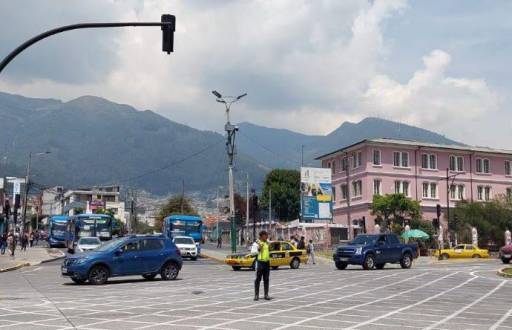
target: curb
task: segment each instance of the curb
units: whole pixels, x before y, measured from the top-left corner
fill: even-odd
[[[21,263],[14,266],[5,268],[1,269],[0,268],[0,273],[11,271],[19,269],[23,267],[30,266],[30,263]]]
[[[510,274],[505,273],[504,270],[507,269],[512,269],[509,267],[505,267],[507,268],[500,269],[497,271],[497,275],[505,278],[512,278],[512,275]]]

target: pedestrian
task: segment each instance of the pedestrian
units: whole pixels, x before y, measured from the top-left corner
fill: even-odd
[[[32,249],[33,246],[34,240],[34,232],[31,232],[29,235],[29,245]]]
[[[293,245],[296,249],[297,245],[297,241],[295,237],[296,236],[292,236],[291,241],[290,240],[291,245]]]
[[[20,251],[26,251],[26,250],[28,243],[28,234],[26,232],[21,235],[21,247]]]
[[[306,249],[305,238],[304,236],[301,236],[301,238],[299,242],[297,244],[297,249],[301,249],[302,250]]]
[[[5,253],[6,248],[7,244],[7,237],[4,232],[4,234],[0,235],[0,251],[1,255],[4,255]]]
[[[217,239],[217,248],[222,248],[222,238],[220,234]]]
[[[310,261],[314,264],[316,264],[315,259],[314,245],[312,240],[309,240],[309,242],[306,249],[307,250],[308,258],[308,264]]]
[[[271,297],[269,295],[269,286],[270,264],[270,257],[268,239],[268,233],[265,231],[261,231],[259,234],[259,239],[257,244],[253,244],[253,248],[251,249],[251,253],[257,255],[256,264],[255,294],[254,298],[255,302],[259,300],[259,294],[260,284],[263,277],[264,284],[264,300],[271,300]]]
[[[39,238],[40,234],[38,230],[36,230],[35,233],[34,237],[35,241],[35,245],[37,246],[39,241]]]
[[[7,239],[7,244],[9,253],[13,259],[15,255],[16,240],[12,231],[8,234]]]

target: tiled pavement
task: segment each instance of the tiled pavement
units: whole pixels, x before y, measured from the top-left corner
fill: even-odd
[[[252,329],[307,329],[311,328],[326,329],[354,328],[363,329],[487,329],[491,328],[512,329],[512,282],[495,276],[495,270],[500,266],[497,261],[447,265],[420,265],[410,270],[402,270],[393,265],[379,271],[363,271],[357,266],[345,271],[337,271],[330,265],[302,266],[299,270],[282,269],[271,272],[271,294],[274,300],[253,302],[252,298],[254,273],[250,271],[234,272],[229,268],[208,259],[195,262],[186,262],[178,280],[168,282],[143,280],[137,277],[113,279],[105,286],[76,285],[59,275],[59,266],[57,262],[0,274],[0,328],[15,329]]]

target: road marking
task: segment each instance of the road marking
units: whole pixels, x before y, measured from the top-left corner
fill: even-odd
[[[354,305],[350,307],[323,314],[315,317],[299,321],[276,329],[277,330],[283,329],[302,324],[303,323],[314,319],[318,319],[337,314],[344,311],[351,310],[364,306],[376,303],[382,301],[387,300],[406,293],[415,291],[423,287],[430,285],[443,279],[450,276],[457,274],[458,272],[453,273],[449,274],[426,283],[417,287],[404,291],[382,298],[368,302],[362,304]],[[366,293],[367,292],[377,290],[375,289],[365,291],[360,293]],[[390,286],[404,281],[393,283],[386,286]]]
[[[456,312],[449,315],[443,319],[433,324],[426,328],[425,329],[425,330],[429,330],[435,328],[440,325],[452,319],[466,310],[482,301],[483,300],[491,295],[503,286],[507,281],[503,280],[500,284],[493,289],[471,303],[460,309]]]
[[[313,303],[280,310],[274,312],[266,313],[265,316],[286,312],[290,312],[294,310],[301,309],[305,307],[309,307],[346,298],[366,293],[384,288],[408,281],[413,279],[419,277],[429,274],[429,271],[400,281],[370,289],[358,292],[351,294],[338,297]],[[203,329],[208,329],[229,324],[235,323],[241,321],[246,321],[262,316],[260,315],[230,321],[212,326],[200,328]],[[312,317],[305,320],[298,321],[291,324],[292,325],[300,324],[309,320],[313,319],[317,319],[326,314],[321,314],[320,316]],[[291,300],[302,297],[312,295],[310,294],[306,295],[277,300],[278,302],[287,300]],[[355,286],[352,284],[351,284],[335,289],[323,290],[329,292],[341,289],[348,287]],[[276,329],[283,329],[290,326],[290,324]],[[391,276],[391,275],[378,278],[372,281],[379,280],[383,278]],[[399,272],[394,274],[400,274]],[[314,294],[319,294],[317,293],[311,293]]]
[[[392,315],[408,309],[419,305],[436,298],[463,286],[468,283],[476,279],[478,277],[473,277],[458,285],[449,289],[443,291],[435,295],[417,302],[411,305],[406,306],[385,314],[367,321],[359,323],[355,326],[347,329],[353,329],[369,324],[373,323],[383,318],[386,318]],[[422,287],[432,284],[434,282],[430,282],[425,285],[420,286]],[[449,275],[438,279],[440,280],[451,275]],[[407,291],[412,291],[412,289]],[[435,282],[439,280],[433,281]]]
[[[494,330],[498,328],[505,320],[511,316],[512,316],[512,307],[508,312],[503,315],[498,321],[491,326],[489,330]]]

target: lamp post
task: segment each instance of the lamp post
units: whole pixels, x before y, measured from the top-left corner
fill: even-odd
[[[247,95],[247,92],[238,96],[223,96],[215,90],[211,93],[216,97],[216,101],[225,105],[227,123],[226,121],[225,130],[227,134],[226,146],[228,158],[228,170],[229,192],[230,203],[229,212],[231,227],[231,247],[232,253],[236,253],[236,235],[235,216],[234,193],[233,163],[235,151],[235,139],[236,131],[238,131],[238,127],[230,123],[230,109],[231,105]]]
[[[448,232],[450,229],[450,225],[449,227],[450,219],[450,197],[451,187],[453,184],[455,179],[458,175],[462,174],[462,172],[453,174],[451,176],[449,173],[449,168],[446,168],[446,178],[445,176],[446,182],[446,190],[447,210],[447,222]],[[450,178],[451,180],[452,178],[451,183],[450,182]],[[450,242],[450,239],[447,240]]]
[[[27,169],[25,181],[25,191],[23,203],[22,217],[23,221],[22,226],[22,232],[23,234],[25,230],[26,220],[26,216],[27,206],[28,196],[30,185],[30,174],[32,158],[32,152],[29,152],[29,155],[27,165]],[[47,152],[43,152],[35,153],[34,156],[39,156],[46,155],[52,153],[49,151],[45,151]],[[32,224],[30,220],[29,227],[30,232],[32,229]]]

